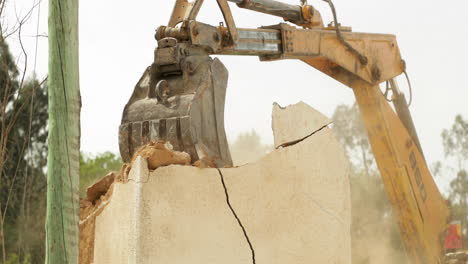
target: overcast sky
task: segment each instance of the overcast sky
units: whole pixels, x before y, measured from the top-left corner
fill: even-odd
[[[465,80],[468,57],[468,27],[467,2],[462,0],[447,1],[363,0],[358,1],[334,0],[341,25],[352,26],[355,32],[389,33],[397,35],[402,56],[406,61],[414,89],[414,99],[411,109],[427,159],[431,163],[444,158],[440,135],[443,128],[449,128],[458,112],[468,119],[468,85]],[[118,152],[118,129],[123,108],[145,68],[151,64],[156,43],[153,36],[156,28],[167,23],[174,4],[172,0],[133,1],[111,0],[81,0],[80,5],[80,77],[83,106],[81,119],[82,125],[81,151],[92,153],[108,151]],[[351,90],[301,62],[297,61],[261,62],[255,57],[238,57],[222,56],[221,59],[230,72],[226,105],[225,121],[228,138],[232,141],[239,133],[253,129],[260,133],[265,143],[272,143],[271,116],[272,103],[277,102],[284,106],[302,100],[330,117],[338,103],[354,104],[354,98]],[[280,23],[280,19],[241,9],[231,4],[238,27],[255,27]],[[214,0],[206,0],[198,20],[216,25],[223,19]],[[37,72],[39,77],[45,76],[47,71],[47,40],[43,37],[39,41]],[[25,47],[34,54],[34,47],[37,16],[37,12],[25,28]],[[13,21],[14,4],[17,13],[24,13],[34,0],[10,0],[9,21]],[[39,34],[47,34],[47,1],[42,1]],[[331,20],[330,12],[324,1],[310,1],[322,14],[325,24]],[[407,92],[406,83],[400,78],[400,87]],[[13,37],[10,41],[12,46],[17,46],[17,40]],[[289,3],[299,3],[299,1],[283,0]],[[20,50],[14,49],[17,55]]]

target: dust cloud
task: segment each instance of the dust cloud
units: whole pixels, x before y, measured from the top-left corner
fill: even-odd
[[[352,240],[352,248],[353,264],[366,264],[370,263],[389,264],[399,263],[404,264],[407,262],[396,220],[392,212],[391,207],[386,195],[380,176],[376,174],[368,175],[354,171],[351,176],[352,223],[352,228],[351,232]]]

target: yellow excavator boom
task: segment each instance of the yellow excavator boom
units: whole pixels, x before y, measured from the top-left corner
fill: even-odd
[[[197,48],[196,52],[204,52],[210,54],[259,56],[262,61],[289,59],[300,60],[352,89],[361,113],[385,188],[400,228],[402,240],[409,259],[414,264],[436,264],[443,263],[445,254],[443,240],[449,217],[448,205],[438,189],[425,161],[403,94],[399,91],[394,78],[405,72],[406,65],[402,59],[395,36],[383,34],[355,33],[348,27],[341,26],[337,21],[335,8],[330,0],[324,0],[330,5],[334,18],[334,23],[324,27],[320,13],[304,0],[302,5],[292,5],[270,0],[228,0],[244,8],[281,17],[297,26],[285,23],[256,29],[236,28],[227,0],[217,0],[227,25],[213,26],[195,21],[203,0],[197,0],[190,3],[186,0],[177,0],[169,25],[157,29],[156,39],[165,45],[158,48],[157,53],[161,56],[155,64],[161,64],[159,70],[174,67],[179,70],[177,53],[188,55],[193,47]],[[393,91],[395,111],[382,93],[379,85],[388,81]]]

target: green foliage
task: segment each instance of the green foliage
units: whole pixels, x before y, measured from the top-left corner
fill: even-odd
[[[106,152],[101,154],[100,154],[93,157],[82,153],[80,157],[80,192],[81,196],[85,196],[86,188],[112,171],[119,171],[123,164],[120,156],[110,152]]]
[[[17,68],[15,60],[10,52],[8,44],[4,41],[0,40],[0,94],[2,95],[6,94],[6,89],[10,89],[14,90],[18,88],[18,83],[17,78],[19,74],[18,68]]]
[[[9,254],[8,258],[7,259],[6,264],[31,264],[31,257],[30,255],[26,255],[22,261],[20,259],[17,254],[12,253],[14,254]]]

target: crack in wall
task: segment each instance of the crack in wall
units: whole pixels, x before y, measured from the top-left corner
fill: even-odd
[[[295,145],[303,141],[321,131],[326,128],[334,122],[330,122],[317,130],[304,137],[300,139],[284,143],[277,147],[276,148],[276,149],[288,147]]]
[[[245,238],[248,244],[251,251],[252,257],[252,264],[256,264],[255,251],[249,237],[245,228],[237,214],[233,208],[230,202],[229,195],[226,184],[225,185],[224,177],[220,169],[216,168],[218,170],[220,177],[224,190],[226,198],[226,201],[232,213],[237,221],[243,232]]]
[[[323,212],[331,217],[344,226],[346,225],[344,221],[337,215],[332,212],[326,208],[320,203],[316,200],[310,197],[310,195],[307,195],[309,201],[310,201],[314,204]]]

